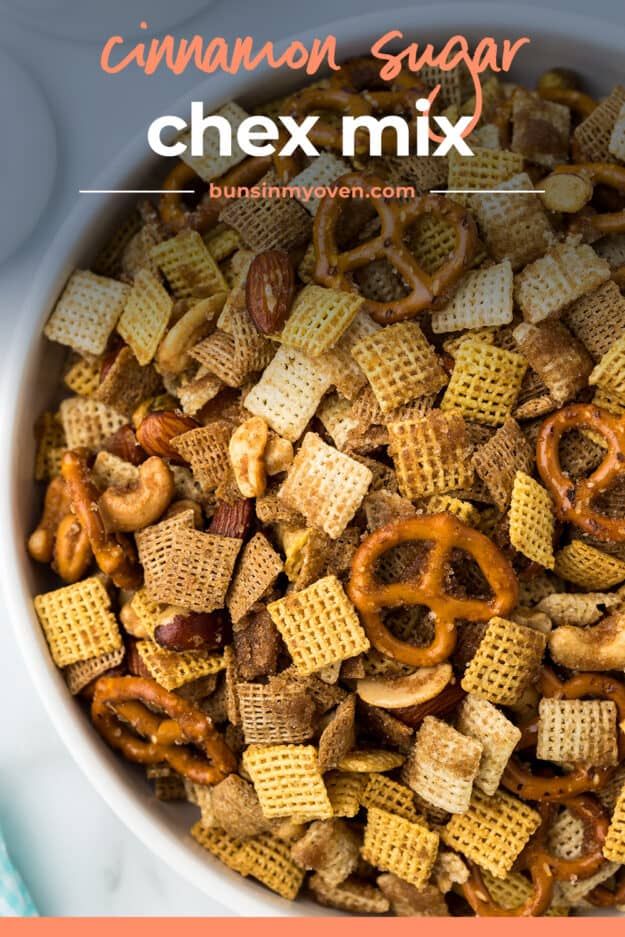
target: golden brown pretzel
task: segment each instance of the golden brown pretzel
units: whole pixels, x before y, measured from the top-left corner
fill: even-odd
[[[456,282],[469,265],[475,249],[477,234],[475,224],[470,214],[458,204],[449,199],[428,195],[405,202],[372,195],[372,190],[381,192],[384,182],[375,176],[348,173],[338,179],[336,185],[361,188],[370,204],[378,214],[381,224],[379,235],[346,251],[338,250],[337,229],[343,203],[341,199],[326,197],[321,202],[314,221],[314,240],[316,256],[315,281],[326,286],[344,290],[355,290],[354,284],[347,275],[375,260],[386,259],[398,272],[409,288],[409,293],[404,297],[391,303],[367,300],[367,309],[379,323],[386,324],[412,317],[417,313],[433,306]],[[403,241],[404,233],[421,215],[436,215],[450,223],[454,227],[456,238],[455,246],[447,261],[431,276],[421,269]]]
[[[556,514],[559,520],[571,522],[600,541],[625,541],[625,519],[607,517],[594,509],[592,505],[593,500],[625,474],[625,419],[617,417],[590,404],[570,404],[550,416],[544,421],[537,440],[536,459],[538,471],[554,502]],[[559,447],[562,437],[567,431],[582,428],[592,429],[603,437],[607,445],[607,453],[603,461],[587,479],[574,482],[562,471],[559,456]]]
[[[554,810],[548,805],[542,804],[540,808],[543,822],[521,857],[520,868],[529,870],[534,889],[526,901],[514,908],[503,908],[492,899],[478,867],[471,864],[471,876],[462,886],[464,896],[478,916],[539,916],[547,910],[551,902],[555,880],[571,881],[586,879],[595,873],[603,862],[602,849],[608,826],[608,820],[599,804],[589,796],[581,796],[566,800],[565,805],[582,822],[584,831],[583,854],[576,859],[563,859],[550,852],[546,842]]]
[[[615,190],[620,193],[625,194],[625,167],[609,163],[599,163],[584,162],[575,164],[566,164],[558,166],[552,171],[556,173],[571,173],[583,176],[589,179],[593,186],[602,185]],[[584,231],[589,227],[601,235],[625,233],[625,209],[584,216],[578,220],[573,220],[570,227],[572,231]]]
[[[336,88],[317,88],[311,87],[296,93],[287,101],[284,108],[285,114],[301,119],[312,114],[327,112],[335,113],[341,116],[348,115],[356,117],[371,115],[373,108],[363,95]],[[306,135],[315,146],[341,151],[343,139],[340,124],[333,124],[329,120],[320,118]],[[361,146],[366,147],[366,136],[356,134]]]
[[[598,886],[585,896],[585,899],[597,907],[620,907],[625,905],[625,866],[621,866],[621,869],[616,873],[614,890],[612,891],[602,884]]]
[[[198,784],[216,784],[236,769],[236,759],[208,716],[191,703],[163,688],[154,679],[132,676],[118,677],[102,677],[96,683],[91,708],[91,716],[95,727],[109,745],[119,751],[130,761],[146,764],[168,763],[177,773]],[[157,715],[154,709],[162,711],[168,718]],[[194,745],[199,751],[184,747]]]
[[[538,93],[541,98],[568,107],[582,118],[589,116],[597,106],[597,101],[587,94],[579,90],[571,88],[539,88]]]
[[[66,451],[63,455],[61,469],[71,497],[73,510],[88,538],[96,561],[101,570],[110,576],[116,586],[125,589],[135,588],[141,583],[142,573],[133,545],[130,540],[121,534],[111,534],[107,530],[98,505],[100,493],[92,480],[88,465],[88,452],[85,448]]]
[[[561,802],[585,792],[600,790],[614,772],[614,768],[597,768],[591,765],[575,765],[565,776],[543,777],[535,775],[513,755],[508,764],[501,779],[501,784],[516,795],[524,799],[540,801]],[[625,687],[612,677],[594,673],[580,673],[562,683],[550,669],[544,668],[541,689],[543,696],[563,698],[572,700],[590,696],[611,700],[616,704],[619,724],[625,719]],[[524,727],[523,737],[516,748],[523,749],[530,747],[535,736],[537,719]],[[621,729],[619,733],[619,756],[621,760],[625,757],[625,732]]]
[[[420,516],[394,521],[371,534],[360,546],[354,555],[348,592],[361,616],[370,641],[379,652],[411,666],[430,666],[447,659],[452,652],[456,641],[455,620],[484,621],[495,615],[505,615],[515,606],[518,596],[518,583],[510,564],[499,550],[487,537],[448,514],[430,516]],[[384,625],[380,612],[383,607],[396,608],[416,605],[428,606],[435,618],[435,633],[432,643],[426,647],[417,647],[394,637]],[[456,598],[445,591],[444,582],[446,567],[454,549],[464,550],[478,563],[493,593],[489,600]],[[382,585],[375,577],[375,564],[388,550],[409,542],[424,542],[433,544],[422,567],[416,574],[414,580]]]
[[[422,83],[417,74],[407,69],[402,69],[398,75],[389,80],[380,77],[381,64],[379,60],[371,56],[363,56],[351,59],[344,63],[338,71],[333,72],[330,81],[330,86],[352,92],[373,91],[381,89],[395,91],[422,88]]]

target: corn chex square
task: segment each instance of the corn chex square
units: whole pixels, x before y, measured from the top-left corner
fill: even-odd
[[[100,676],[122,664],[126,651],[123,642],[120,647],[112,651],[66,666],[63,672],[69,690],[72,695],[76,695],[90,683]]]
[[[151,256],[165,276],[176,298],[181,299],[191,297],[195,291],[201,290],[204,296],[208,292],[212,294],[228,290],[228,285],[216,263],[198,232],[189,229],[181,232],[174,237],[155,245],[151,251]]]
[[[121,317],[117,325],[117,330],[133,351],[139,364],[143,366],[151,362],[164,335],[171,316],[173,301],[158,279],[148,269],[143,269],[136,276]]]
[[[403,779],[423,800],[450,813],[464,813],[469,807],[473,784],[479,769],[482,747],[481,743],[461,733],[443,721],[432,716],[426,716],[418,732],[411,752],[403,770]]]
[[[441,410],[457,410],[467,419],[496,426],[503,424],[510,415],[518,395],[528,366],[526,361],[521,355],[469,338],[460,347],[456,355],[454,368],[446,391],[441,403]]]
[[[459,286],[450,302],[442,308],[433,312],[431,321],[433,333],[455,332],[464,329],[472,329],[509,324],[513,317],[513,273],[509,259],[498,264],[468,273]]]
[[[332,816],[332,809],[319,767],[316,748],[309,745],[253,745],[248,746],[242,757],[243,765],[252,780],[265,818],[288,817],[305,821],[313,819],[325,819]]]
[[[489,702],[470,693],[462,703],[457,723],[458,731],[480,742],[482,750],[479,768],[475,780],[475,785],[490,797],[496,793],[502,775],[515,748],[521,737],[521,731],[499,710]]]
[[[448,378],[433,347],[428,342],[419,326],[415,322],[407,321],[391,325],[364,338],[353,347],[352,354],[367,377],[383,413],[387,413],[399,406],[415,398],[436,393],[447,383]]]
[[[606,838],[603,851],[604,856],[609,860],[625,864],[625,783],[616,802],[616,803]]]
[[[314,217],[320,204],[320,198],[316,197],[312,191],[316,187],[326,187],[334,182],[341,176],[351,171],[349,164],[329,152],[323,152],[318,156],[312,159],[307,167],[292,178],[289,184],[295,188],[300,194],[297,198]],[[307,188],[311,193],[310,197],[302,198],[302,194],[308,195]]]
[[[221,829],[208,827],[202,820],[194,825],[190,832],[192,837],[207,851],[218,859],[229,868],[245,876],[248,875],[249,856],[245,849],[245,841],[235,838]]]
[[[88,358],[78,357],[71,365],[64,375],[63,380],[66,385],[74,394],[87,397],[92,395],[99,385],[102,362],[100,358]]]
[[[327,666],[355,656],[369,648],[369,641],[361,625],[357,614],[338,579],[331,575],[318,580],[303,590],[292,593],[268,605],[268,611],[285,642],[298,672],[303,675],[312,674]]]
[[[262,833],[257,836],[245,841],[242,854],[241,861],[245,863],[248,875],[253,877],[270,889],[288,900],[294,900],[297,896],[305,877],[305,872],[294,861],[291,855],[291,847],[289,843],[269,833]]]
[[[490,797],[475,788],[467,813],[454,815],[440,835],[444,843],[491,873],[497,878],[505,878],[530,838],[540,825],[541,819],[539,813],[502,790]]]
[[[390,450],[395,466],[400,493],[410,501],[436,494],[470,487],[475,476],[470,460],[471,449],[464,420],[460,414],[433,411],[424,418],[410,418],[389,422]]]
[[[294,301],[289,316],[280,336],[280,340],[287,346],[294,347],[313,358],[319,356],[334,346],[342,335],[351,324],[365,302],[364,298],[355,293],[336,290],[311,284],[304,287]]]
[[[122,646],[122,640],[115,616],[111,610],[110,598],[101,580],[94,576],[55,590],[34,597],[34,606],[50,649],[53,660],[58,667],[64,667],[117,650]]]
[[[464,690],[498,705],[513,705],[520,700],[526,687],[532,682],[538,672],[546,645],[546,636],[533,629],[499,617],[493,617],[489,622],[476,653],[467,666],[461,684]]]
[[[625,332],[618,340],[614,341],[595,367],[589,377],[589,383],[595,385],[618,398],[621,402],[625,402]]]
[[[240,147],[237,141],[237,130],[241,123],[250,115],[235,102],[228,102],[213,115],[224,120],[231,129],[231,155],[222,155],[219,132],[217,127],[208,126],[204,131],[202,139],[202,155],[195,156],[191,154],[191,132],[187,130],[180,135],[179,141],[186,145],[181,158],[203,181],[209,182],[223,175],[246,158],[246,154]]]
[[[548,569],[553,569],[555,564],[553,545],[555,529],[555,519],[550,495],[538,482],[522,471],[517,471],[514,480],[510,504],[509,523],[509,535],[512,546],[529,559]]]
[[[504,150],[494,150],[482,147],[473,147],[473,157],[466,157],[453,150],[449,156],[448,189],[456,190],[491,189],[499,183],[503,182],[523,170],[523,155]],[[454,192],[453,200],[467,205],[470,195]]]
[[[370,469],[326,443],[316,433],[307,433],[279,492],[279,498],[286,506],[303,514],[310,525],[318,527],[334,539],[339,537],[358,509],[373,479]]]
[[[625,579],[625,561],[604,552],[578,539],[574,540],[558,552],[555,557],[555,571],[557,575],[585,589],[592,590],[598,590],[607,589],[620,583]]]
[[[370,776],[366,773],[354,772],[331,771],[324,775],[324,780],[333,811],[334,817],[354,818],[360,810],[362,796],[367,785]]]
[[[615,766],[618,762],[617,723],[617,710],[614,702],[606,700],[569,700],[545,698],[540,700],[536,754],[537,758],[563,764],[580,762],[598,767]]]
[[[122,312],[131,288],[124,283],[86,271],[79,270],[72,274],[47,323],[44,328],[44,333],[48,339],[69,346],[80,354],[89,355],[100,355],[104,353],[110,336]]]
[[[536,323],[562,310],[585,294],[596,289],[611,277],[608,263],[597,255],[590,245],[578,243],[576,239],[572,238],[554,247],[545,255],[527,266],[515,277],[515,299],[526,321]]]
[[[393,873],[418,888],[422,888],[428,881],[437,856],[439,844],[439,835],[419,823],[415,823],[376,807],[368,809],[363,847],[361,851],[364,859],[380,870]]]
[[[166,650],[151,640],[139,640],[136,645],[136,649],[143,663],[154,680],[169,691],[175,690],[188,683],[219,672],[225,668],[225,663],[223,657],[219,655],[211,655],[201,651],[187,651],[181,652]]]
[[[244,406],[254,415],[262,417],[274,431],[294,443],[299,439],[332,382],[331,378],[325,365],[310,358],[295,349],[282,346],[275,355],[258,382],[245,397]]]
[[[380,774],[371,774],[362,795],[361,805],[367,809],[378,808],[406,819],[415,823],[426,824],[416,809],[414,795],[411,789],[404,784]]]

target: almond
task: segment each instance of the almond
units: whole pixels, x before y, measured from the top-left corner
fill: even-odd
[[[250,532],[253,516],[253,499],[246,499],[230,503],[222,502],[218,503],[209,527],[209,532],[217,535],[239,539],[245,539]]]
[[[126,424],[106,440],[103,447],[106,451],[131,464],[137,466],[147,459],[147,453],[138,442],[133,426],[130,424]]]
[[[246,302],[248,312],[259,331],[268,335],[280,332],[289,314],[295,291],[295,275],[293,265],[287,253],[279,250],[264,251],[256,256],[249,268],[246,284]]]
[[[163,612],[154,631],[154,640],[161,646],[172,651],[215,650],[223,648],[232,638],[231,624],[225,612],[221,610],[205,613],[192,612],[185,609],[172,606]]]
[[[181,462],[181,456],[171,445],[171,441],[174,437],[199,427],[199,423],[191,417],[184,415],[180,410],[165,410],[147,413],[137,429],[137,438],[140,444],[149,455],[167,458],[175,462]]]
[[[393,715],[400,720],[410,726],[415,727],[421,723],[425,717],[429,715],[444,716],[456,707],[465,697],[466,693],[458,683],[449,683],[442,692],[430,700],[410,706],[393,710]]]

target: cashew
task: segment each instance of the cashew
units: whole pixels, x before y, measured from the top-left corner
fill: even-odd
[[[356,681],[356,691],[359,697],[369,704],[386,709],[399,709],[423,703],[435,698],[443,691],[454,675],[450,664],[444,663],[429,667],[421,667],[410,674],[397,677],[367,678]]]
[[[214,330],[214,321],[221,311],[226,300],[227,292],[219,292],[208,298],[202,300],[191,307],[169,331],[161,342],[156,355],[156,363],[160,371],[178,375],[185,370],[190,364],[189,350]]]
[[[293,460],[294,455],[292,442],[274,434],[270,434],[264,453],[264,464],[267,475],[272,476],[287,471]]]
[[[93,556],[89,539],[78,519],[71,513],[64,516],[58,526],[54,548],[54,567],[63,581],[69,584],[77,582],[85,575]]]
[[[510,619],[518,624],[531,628],[544,634],[549,634],[552,629],[552,622],[548,615],[543,611],[519,606],[509,615]]]
[[[550,653],[555,662],[572,670],[589,671],[598,671],[625,670],[625,615],[618,613],[606,618],[596,625],[584,628],[567,625],[562,626],[553,631],[549,640]]]
[[[132,598],[121,607],[119,614],[119,618],[126,632],[130,635],[138,639],[152,638],[146,626],[141,620],[132,606]]]
[[[151,457],[140,466],[138,484],[127,489],[109,488],[102,494],[99,501],[100,507],[111,530],[122,532],[131,532],[136,531],[156,521],[167,508],[174,495],[174,483],[172,474],[166,463],[158,457]]]
[[[42,516],[36,528],[29,537],[28,544],[28,551],[32,558],[42,563],[48,563],[52,560],[57,529],[61,521],[71,510],[71,498],[64,480],[61,476],[56,476],[50,483],[46,491]]]
[[[266,485],[266,474],[264,460],[264,454],[268,439],[268,426],[261,417],[253,417],[240,425],[232,434],[229,445],[229,451],[230,459],[237,485],[242,495],[247,498],[263,496]]]

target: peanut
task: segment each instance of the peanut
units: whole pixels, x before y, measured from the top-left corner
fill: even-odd
[[[240,425],[233,433],[229,445],[229,451],[230,459],[237,485],[242,495],[247,498],[263,496],[266,485],[266,473],[264,459],[264,454],[268,439],[268,426],[261,417],[253,417]]]
[[[58,526],[54,548],[54,567],[63,581],[69,584],[77,582],[84,576],[92,560],[92,552],[89,539],[78,519],[71,513],[64,516]]]
[[[64,480],[61,476],[56,476],[49,484],[45,495],[43,512],[40,521],[28,540],[28,551],[32,558],[42,563],[50,563],[53,556],[55,540],[60,522],[71,511],[71,498]]]

